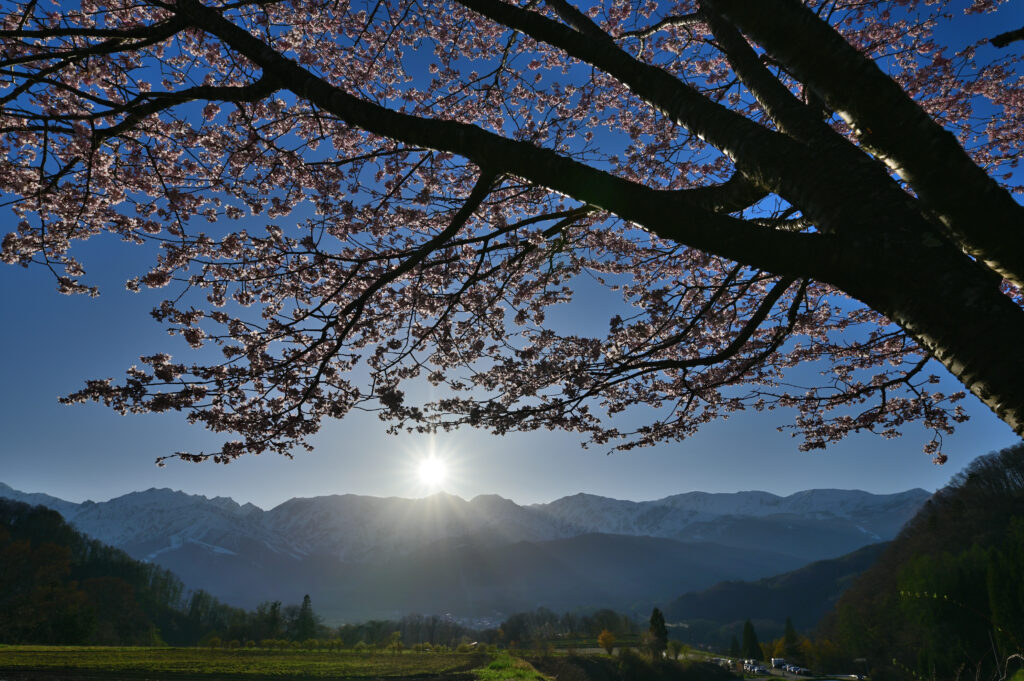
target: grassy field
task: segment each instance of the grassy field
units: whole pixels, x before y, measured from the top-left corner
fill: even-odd
[[[189,648],[0,646],[0,679],[30,672],[61,672],[60,676],[107,674],[113,677],[201,677],[212,676],[335,679],[377,679],[426,677],[465,672],[485,666],[490,659],[485,655],[452,653],[380,652],[365,653],[350,651],[337,652],[290,650]]]
[[[550,681],[550,679],[539,672],[528,662],[522,659],[514,658],[506,653],[496,656],[485,668],[475,670],[475,675],[479,681]]]

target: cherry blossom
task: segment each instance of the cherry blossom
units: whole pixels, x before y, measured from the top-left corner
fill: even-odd
[[[108,232],[141,246],[138,275],[125,286],[168,291],[152,315],[197,352],[189,361],[151,350],[120,379],[91,380],[64,401],[97,400],[122,413],[177,411],[228,439],[217,452],[177,453],[182,459],[224,461],[269,450],[289,456],[328,420],[358,409],[376,411],[389,428],[422,431],[472,426],[498,433],[544,428],[577,431],[585,443],[619,450],[686,438],[704,424],[744,409],[774,410],[807,450],[865,431],[892,438],[909,422],[922,422],[933,434],[924,451],[941,463],[941,438],[967,417],[959,402],[968,390],[1024,436],[1024,210],[1014,199],[1024,123],[1024,84],[1013,39],[951,46],[939,40],[945,24],[999,9],[1000,1],[601,0],[575,6],[568,0],[83,0],[51,10],[29,0],[7,2],[0,14],[0,186],[15,227],[2,239],[3,262],[52,269],[60,292],[97,294],[74,243]],[[600,317],[599,332],[570,328],[560,317],[580,304]],[[965,387],[951,394],[938,388],[940,364]]]

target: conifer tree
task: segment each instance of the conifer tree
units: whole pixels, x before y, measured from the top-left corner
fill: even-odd
[[[295,640],[304,641],[315,637],[316,631],[316,620],[312,609],[310,596],[307,593],[304,597],[296,622],[296,627]]]
[[[799,640],[799,636],[792,622],[790,617],[786,617],[785,630],[783,641],[783,645],[784,655],[788,662],[797,659],[800,653]]]
[[[762,659],[762,653],[756,632],[751,621],[748,619],[744,624],[741,654],[744,659]]]
[[[660,658],[662,653],[667,649],[668,637],[667,630],[663,613],[656,607],[652,611],[649,626],[649,630],[651,637],[651,651],[652,655],[655,659]]]
[[[729,650],[729,656],[733,658],[737,658],[741,656],[741,647],[739,642],[735,635],[732,636]]]

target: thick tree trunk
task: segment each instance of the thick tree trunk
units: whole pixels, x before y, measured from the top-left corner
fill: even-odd
[[[707,0],[787,67],[788,71],[815,90],[831,109],[840,113],[856,130],[861,144],[897,171],[969,253],[1018,286],[1024,287],[1024,210],[1014,198],[968,156],[954,135],[937,123],[873,61],[849,44],[836,30],[797,0]]]

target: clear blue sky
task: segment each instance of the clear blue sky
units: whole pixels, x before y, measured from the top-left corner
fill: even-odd
[[[168,338],[148,313],[163,291],[129,295],[121,285],[137,255],[120,243],[90,244],[91,271],[105,287],[99,299],[59,295],[43,270],[0,266],[0,312],[2,316],[0,392],[0,481],[24,491],[41,491],[74,501],[107,499],[130,491],[156,486],[213,496],[227,496],[268,508],[291,497],[351,493],[385,496],[419,496],[427,492],[414,478],[415,461],[432,447],[451,461],[452,477],[443,489],[464,497],[491,492],[524,503],[547,501],[579,491],[640,501],[691,490],[726,491],[761,489],[781,494],[817,487],[855,488],[888,493],[914,487],[936,490],[975,456],[1016,442],[1013,432],[978,404],[971,420],[946,442],[950,463],[936,467],[920,450],[923,432],[909,427],[905,438],[888,441],[869,436],[855,437],[824,452],[799,453],[796,440],[775,431],[777,415],[741,414],[709,426],[691,441],[608,456],[598,449],[582,450],[575,435],[560,433],[535,433],[496,437],[470,430],[439,436],[388,436],[376,418],[359,416],[329,425],[316,439],[314,453],[299,452],[293,461],[274,455],[246,458],[229,465],[171,463],[162,469],[153,464],[155,457],[175,450],[213,448],[220,440],[175,414],[120,416],[96,404],[61,406],[56,397],[75,390],[84,378],[117,377],[141,354],[176,348],[177,340]]]
[[[142,354],[181,348],[147,314],[164,291],[132,295],[123,290],[124,279],[138,273],[138,254],[116,241],[89,243],[84,258],[92,279],[104,292],[98,300],[56,294],[51,277],[42,270],[0,266],[0,447],[0,481],[24,491],[41,491],[74,501],[101,500],[148,487],[167,487],[210,496],[228,496],[269,508],[291,497],[344,493],[390,496],[419,496],[427,492],[414,477],[415,462],[432,448],[450,461],[452,476],[443,489],[466,498],[491,492],[526,504],[581,492],[641,501],[693,490],[717,492],[759,489],[781,494],[820,487],[855,488],[884,493],[918,487],[934,491],[976,456],[1017,442],[1011,430],[971,398],[967,406],[973,418],[946,441],[947,465],[935,467],[920,449],[926,437],[918,428],[907,427],[905,438],[887,441],[873,436],[854,437],[824,452],[799,453],[796,440],[775,430],[780,414],[740,414],[708,426],[696,437],[682,443],[609,456],[599,449],[582,450],[575,435],[560,433],[535,433],[496,437],[470,430],[448,435],[391,437],[374,417],[354,417],[330,425],[316,438],[314,453],[298,452],[294,461],[272,455],[245,458],[228,466],[171,462],[164,469],[154,466],[154,457],[178,450],[216,449],[221,440],[186,422],[181,415],[119,416],[99,405],[60,406],[56,397],[76,390],[86,378],[117,377]],[[1010,3],[995,17],[981,18],[988,33],[1021,25],[1024,7]],[[0,233],[13,224],[7,214]],[[959,389],[951,379],[947,389]]]

